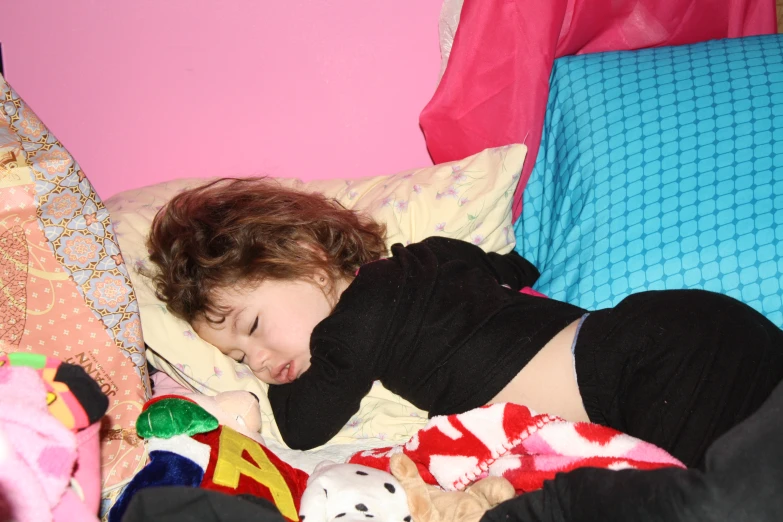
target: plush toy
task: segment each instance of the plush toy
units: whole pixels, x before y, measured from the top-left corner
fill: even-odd
[[[261,416],[258,398],[250,392],[241,390],[225,392],[212,396],[192,392],[163,372],[158,371],[151,378],[154,392],[153,399],[169,395],[184,397],[196,403],[217,419],[218,423],[230,427],[236,431],[263,444],[264,441],[260,434],[261,426]]]
[[[135,475],[109,512],[109,522],[120,522],[133,496],[142,489],[163,486],[188,486],[213,490],[232,495],[248,494],[270,500],[288,522],[298,522],[299,502],[305,489],[308,476],[305,472],[286,464],[260,442],[260,417],[252,413],[258,411],[255,398],[247,392],[228,392],[213,398],[196,394],[156,396],[146,403],[136,422],[137,434],[147,441],[150,462]],[[217,417],[209,412],[207,408],[216,413]]]
[[[100,499],[100,419],[106,411],[108,401],[100,386],[81,366],[64,363],[57,358],[28,352],[18,352],[0,356],[0,520],[6,520],[5,513],[12,513],[14,520],[97,521]]]
[[[352,464],[339,464],[329,461],[323,461],[317,465],[307,482],[307,486],[301,500],[300,520],[304,522],[410,522],[411,518],[405,492],[399,482],[389,473],[365,466]]]
[[[241,390],[218,393],[215,397],[197,393],[182,394],[183,396],[193,401],[216,418],[219,424],[227,426],[240,433],[264,445],[264,440],[260,434],[262,423],[258,398],[249,392]]]
[[[486,511],[515,495],[515,489],[507,479],[500,477],[487,477],[479,480],[463,491],[445,491],[436,486],[427,484],[421,477],[415,463],[405,454],[399,453],[392,456],[390,460],[390,469],[392,474],[402,485],[407,495],[408,505],[414,522],[478,522]]]

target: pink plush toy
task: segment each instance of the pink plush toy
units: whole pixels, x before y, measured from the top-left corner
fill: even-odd
[[[223,392],[213,396],[192,392],[175,381],[164,372],[157,372],[152,377],[154,388],[153,398],[165,395],[177,395],[185,397],[195,402],[218,420],[219,424],[228,426],[238,432],[262,444],[265,443],[260,433],[262,423],[258,399],[252,393],[242,390]]]
[[[32,367],[0,365],[0,520],[33,520],[43,522],[97,521],[100,488],[98,462],[98,422],[75,433],[50,413],[47,404],[47,392],[40,374]]]

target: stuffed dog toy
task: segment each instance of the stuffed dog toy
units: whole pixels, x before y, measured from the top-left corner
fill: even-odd
[[[299,516],[302,522],[411,522],[406,495],[400,483],[389,473],[365,466],[353,464],[338,464],[327,460],[318,464],[309,478],[301,500]]]

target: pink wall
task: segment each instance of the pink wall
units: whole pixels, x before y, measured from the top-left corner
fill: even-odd
[[[440,62],[437,19],[442,0],[167,0],[34,2],[27,0],[3,0],[0,40],[3,44],[7,80],[74,155],[103,198],[122,190],[166,179],[195,176],[266,174],[309,178],[350,177],[385,174],[431,164],[418,123],[418,115],[435,90]]]

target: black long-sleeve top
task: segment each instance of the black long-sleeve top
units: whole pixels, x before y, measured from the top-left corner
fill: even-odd
[[[375,380],[432,416],[460,413],[485,404],[501,391],[553,336],[585,312],[580,308],[554,300],[519,293],[520,289],[533,284],[540,275],[536,267],[514,252],[508,254],[486,253],[474,244],[434,236],[416,244],[391,246],[391,257],[364,265],[341,296],[332,314],[317,325],[311,336],[311,366],[295,382],[270,386],[268,395],[278,428],[285,442],[294,449],[309,449],[328,442],[359,409],[361,401]]]

